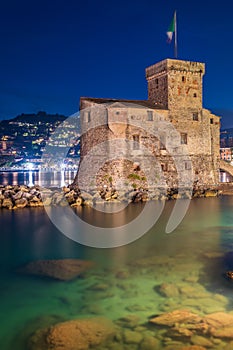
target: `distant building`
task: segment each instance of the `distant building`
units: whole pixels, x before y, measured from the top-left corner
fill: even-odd
[[[233,160],[233,149],[230,147],[221,147],[220,150],[220,159],[230,162]]]
[[[153,165],[152,158],[157,161],[157,171],[161,168],[163,177],[167,187],[177,187],[179,183],[176,166],[181,151],[185,146],[188,151],[186,158],[182,157],[182,166],[184,171],[192,167],[195,184],[205,187],[215,186],[219,181],[219,166],[220,118],[203,107],[202,98],[203,76],[205,72],[205,64],[203,63],[171,59],[166,59],[146,68],[146,77],[148,84],[148,100],[131,100],[82,97],[80,101],[82,137],[81,136],[80,172],[86,172],[82,179],[87,187],[100,187],[105,185],[109,182],[118,189],[130,179],[135,179],[135,186],[139,186],[137,180],[141,179],[144,186],[146,182],[146,178]],[[119,148],[118,141],[120,137],[128,141],[123,148]],[[174,156],[168,151],[175,139],[176,148]],[[173,133],[167,130],[169,123],[179,134]],[[94,152],[89,163],[88,156],[92,150]],[[78,175],[74,181],[78,182]],[[96,171],[95,176],[91,172]],[[166,122],[161,124],[162,119]]]

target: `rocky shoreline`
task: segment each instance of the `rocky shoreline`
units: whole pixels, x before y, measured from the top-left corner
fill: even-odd
[[[28,207],[59,206],[66,206],[70,205],[71,207],[90,206],[107,202],[126,202],[131,203],[145,202],[151,200],[168,200],[184,198],[188,198],[215,197],[224,194],[224,190],[217,188],[194,188],[192,194],[187,190],[178,191],[178,189],[158,189],[153,191],[140,189],[131,190],[127,192],[123,191],[118,191],[113,188],[107,188],[101,189],[97,192],[81,192],[77,185],[72,184],[61,188],[55,188],[47,189],[36,186],[31,187],[24,185],[12,185],[0,186],[0,208],[5,208],[10,210]]]

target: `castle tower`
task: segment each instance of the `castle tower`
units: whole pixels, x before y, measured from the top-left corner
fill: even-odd
[[[186,61],[171,59],[166,59],[146,68],[146,77],[148,84],[148,99],[156,105],[161,105],[170,111],[179,109],[191,109],[198,112],[202,109],[202,79],[205,72],[205,66],[203,63]]]

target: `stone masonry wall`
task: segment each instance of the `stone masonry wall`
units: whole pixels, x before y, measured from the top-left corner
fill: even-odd
[[[133,104],[125,103],[121,100],[107,103],[102,103],[82,98],[80,106],[81,112],[81,126],[82,130],[80,167],[75,182],[86,190],[108,185],[115,186],[117,190],[122,189],[127,184],[131,186],[141,186],[145,188],[160,187],[175,188],[189,183],[189,177],[192,171],[194,185],[205,188],[217,186],[219,179],[219,152],[220,118],[202,107],[202,80],[205,70],[204,63],[168,59],[146,68],[146,74],[148,85],[148,96],[150,101],[154,103],[154,108]]]

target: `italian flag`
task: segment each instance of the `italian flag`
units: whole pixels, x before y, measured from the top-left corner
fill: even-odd
[[[167,34],[167,39],[168,43],[171,43],[173,36],[174,31],[175,33],[176,23],[176,12],[175,12],[172,20],[168,29]]]

